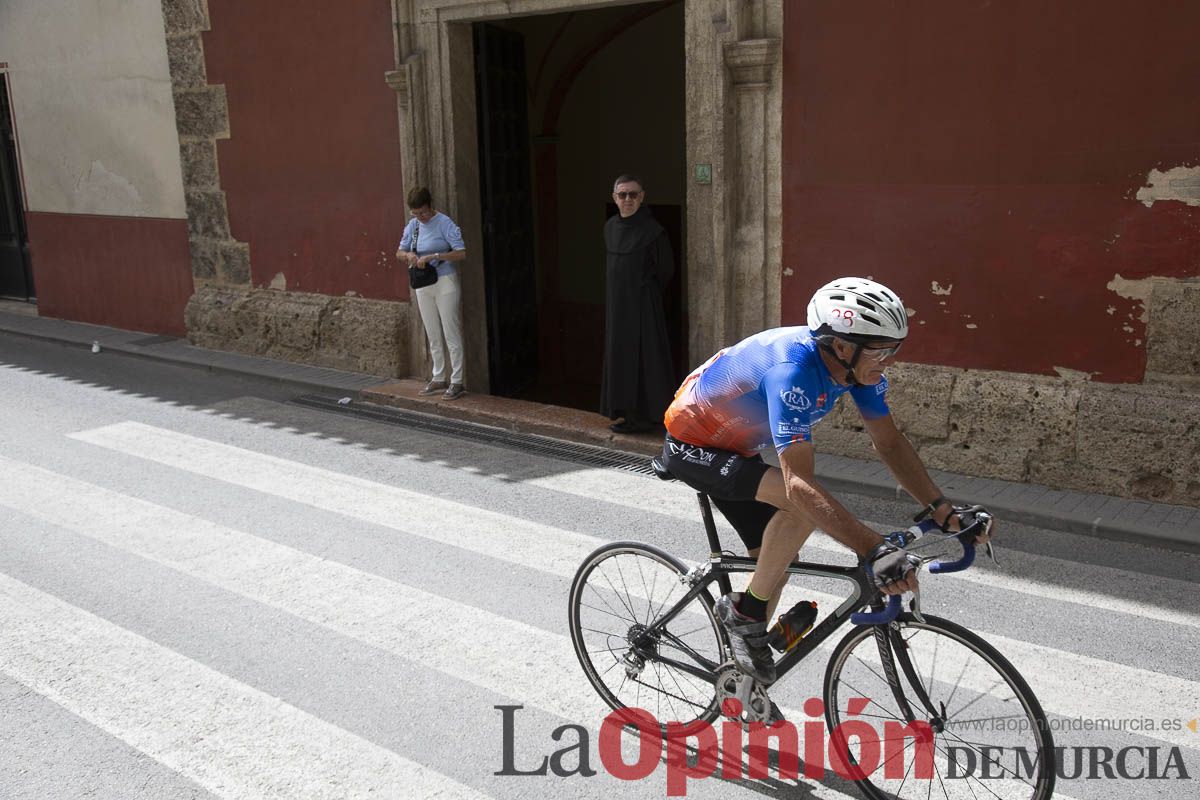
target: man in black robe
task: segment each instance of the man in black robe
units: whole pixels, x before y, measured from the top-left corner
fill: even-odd
[[[605,345],[601,405],[601,412],[611,419],[625,418],[609,427],[615,432],[630,433],[654,430],[660,427],[676,386],[663,302],[663,292],[674,271],[673,253],[665,230],[642,203],[645,195],[642,182],[634,176],[622,175],[616,181],[612,195],[620,213],[605,223],[606,271]]]

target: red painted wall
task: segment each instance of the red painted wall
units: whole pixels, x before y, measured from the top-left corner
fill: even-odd
[[[785,4],[783,155],[784,266],[794,273],[783,278],[783,319],[801,324],[813,288],[838,274],[868,274],[894,287],[917,313],[905,357],[910,361],[1051,375],[1055,366],[1094,373],[1096,381],[1129,382],[1143,378],[1145,363],[1143,308],[1105,288],[1117,273],[1127,279],[1200,276],[1200,209],[1162,200],[1147,208],[1133,198],[1151,169],[1200,164],[1200,115],[1194,98],[1200,83],[1200,5],[1186,0],[1131,3],[1120,0],[1016,0],[987,4],[940,0],[918,3],[791,0]],[[931,293],[933,282],[954,288],[948,296]]]
[[[31,212],[26,215],[39,315],[104,325],[131,330],[185,336],[184,309],[193,289],[186,220]]]
[[[253,284],[268,285],[279,271],[286,276],[288,290],[340,295],[350,292],[378,299],[407,299],[407,277],[393,258],[407,213],[401,172],[396,94],[384,83],[384,73],[395,65],[390,0],[355,0],[347,3],[307,0],[278,3],[208,0],[212,30],[202,35],[209,83],[226,85],[232,138],[217,142],[221,185],[227,196],[233,238],[250,244]]]

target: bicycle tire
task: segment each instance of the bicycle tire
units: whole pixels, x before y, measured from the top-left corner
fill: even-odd
[[[729,660],[727,639],[713,611],[713,599],[706,588],[654,641],[639,639],[657,616],[684,596],[690,587],[681,580],[688,570],[682,562],[654,545],[622,540],[602,546],[588,556],[576,572],[569,594],[569,624],[574,651],[591,685],[612,709],[639,708],[652,712],[665,728],[665,722],[714,721],[719,715],[714,685],[653,658],[662,648],[672,658],[707,667],[696,655],[714,665]],[[651,654],[635,677],[631,671],[637,666],[639,652]],[[636,571],[636,592],[628,586]],[[634,645],[635,640],[644,644],[640,649]]]
[[[926,614],[922,623],[906,612],[886,628],[886,653],[892,660],[892,670],[904,699],[895,698],[875,625],[851,630],[834,649],[827,666],[824,683],[825,714],[830,733],[831,766],[835,750],[862,792],[872,800],[936,796],[969,800],[984,796],[1001,800],[1044,800],[1053,794],[1057,766],[1052,736],[1043,710],[1028,683],[1003,655],[978,635],[950,621]],[[932,776],[916,778],[915,759],[906,755],[907,745],[896,749],[896,728],[889,728],[886,721],[903,722],[902,702],[908,703],[916,719],[929,723],[932,733]],[[870,720],[885,718],[875,767],[869,747],[857,738],[857,756],[851,743],[856,737],[850,726],[837,733],[838,726],[853,720]],[[849,710],[850,697],[867,697],[868,705],[854,714]],[[930,717],[918,684],[938,713]],[[911,670],[904,669],[903,658],[895,653],[901,647],[910,660]],[[891,747],[892,761],[909,762],[901,776],[898,765],[886,759]],[[983,751],[980,747],[1002,747],[1000,751]],[[862,684],[874,680],[874,687],[867,691]]]

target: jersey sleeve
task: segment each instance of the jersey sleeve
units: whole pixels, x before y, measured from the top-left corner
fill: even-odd
[[[761,388],[764,392],[772,438],[776,449],[780,453],[795,442],[811,442],[811,415],[815,400],[820,395],[817,387],[813,386],[811,374],[793,363],[780,363],[768,370],[762,379]]]
[[[889,385],[886,377],[882,377],[877,385],[869,386],[855,386],[849,392],[864,419],[875,419],[890,415],[890,410],[886,401],[886,394]]]

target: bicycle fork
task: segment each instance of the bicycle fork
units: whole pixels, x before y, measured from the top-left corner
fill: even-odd
[[[926,713],[928,722],[935,732],[940,732],[945,716],[945,709],[935,707],[911,660],[907,644],[900,634],[898,625],[894,622],[875,626],[873,633],[886,679],[898,708],[906,723],[913,723],[917,718],[909,701],[899,674],[896,668],[897,663],[920,703]]]

